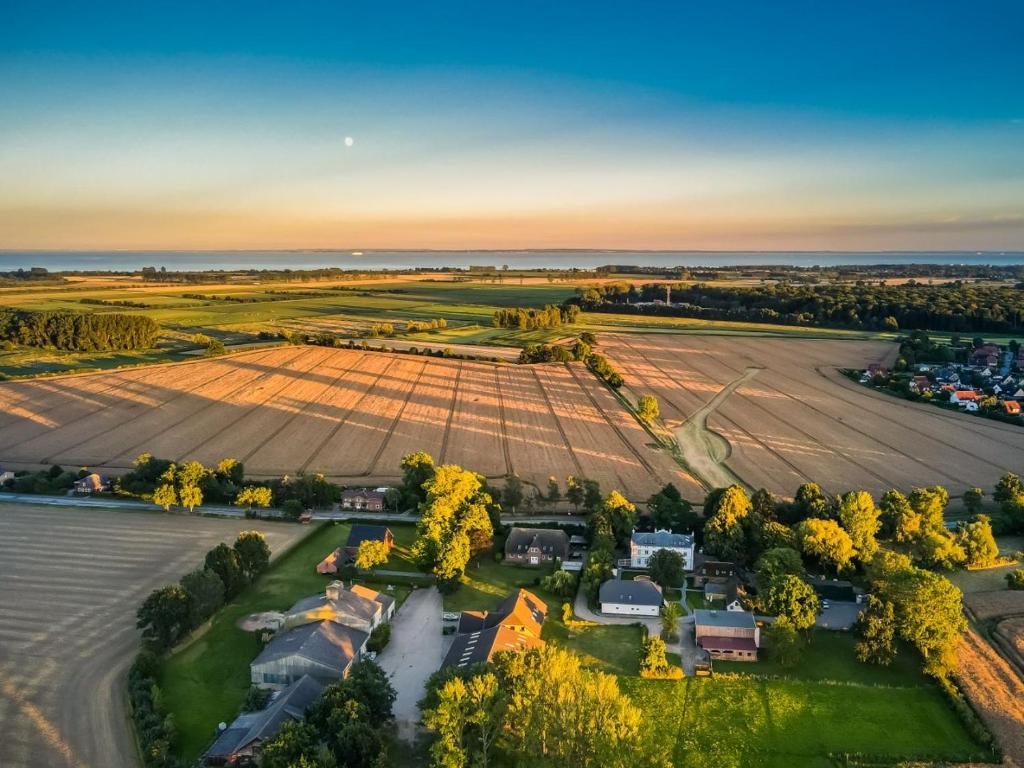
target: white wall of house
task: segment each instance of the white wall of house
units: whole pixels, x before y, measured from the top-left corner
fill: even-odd
[[[660,613],[660,606],[651,606],[628,603],[627,604],[606,602],[601,604],[601,610],[602,614],[617,615],[642,616],[652,616],[657,617]]]
[[[694,551],[694,546],[686,547],[642,546],[631,543],[630,564],[631,568],[647,568],[650,557],[656,552],[661,549],[665,549],[679,553],[683,558],[683,569],[686,571],[693,571]]]

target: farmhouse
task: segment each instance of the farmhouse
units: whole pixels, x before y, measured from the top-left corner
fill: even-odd
[[[683,558],[683,569],[689,571],[693,569],[694,555],[694,539],[692,535],[672,533],[668,530],[661,529],[653,532],[633,532],[630,541],[630,566],[634,568],[647,568],[649,558],[661,548],[679,553]]]
[[[384,489],[378,489],[374,490],[366,489],[350,489],[342,492],[340,505],[341,504],[342,509],[351,510],[383,511],[385,503],[385,494]]]
[[[746,611],[723,611],[698,609],[694,611],[695,621],[695,637],[697,646],[706,651],[713,660],[756,661],[759,644],[759,630],[752,614]]]
[[[537,565],[550,563],[556,558],[563,561],[567,559],[569,543],[568,535],[560,529],[537,529],[513,527],[510,532],[506,541],[504,562],[516,564]]]
[[[77,494],[89,494],[95,492],[103,491],[109,489],[109,483],[96,473],[92,473],[75,481],[73,485],[74,492]]]
[[[476,663],[490,661],[494,654],[500,651],[509,651],[543,647],[544,643],[540,636],[547,611],[546,604],[530,592],[520,589],[510,596],[493,612],[465,611],[461,613],[456,635],[442,665],[462,667]]]
[[[710,582],[719,582],[723,583],[738,576],[737,566],[733,563],[724,561],[709,560],[705,560],[697,566],[693,578],[695,586],[700,586]]]
[[[262,688],[280,689],[308,675],[321,682],[328,683],[346,677],[353,664],[361,657],[369,637],[369,633],[327,620],[310,623],[276,634],[250,666],[252,684]]]
[[[287,612],[284,622],[285,630],[315,622],[328,621],[367,632],[390,620],[393,615],[395,607],[394,598],[364,587],[353,586],[351,590],[346,590],[342,581],[335,581],[328,585],[323,595],[316,595],[300,600]]]
[[[232,766],[258,762],[262,743],[276,737],[285,722],[304,720],[306,710],[321,694],[323,686],[308,675],[304,675],[276,694],[263,710],[256,712],[247,712],[240,715],[220,734],[212,746],[203,755],[203,764],[207,766]]]
[[[602,614],[612,615],[658,616],[664,600],[661,589],[657,584],[648,580],[631,580],[611,579],[602,584],[599,591],[599,600]]]

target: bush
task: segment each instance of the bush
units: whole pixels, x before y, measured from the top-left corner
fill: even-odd
[[[391,633],[391,628],[390,624],[386,623],[378,626],[372,631],[367,644],[367,650],[378,653],[386,647],[390,639]]]
[[[304,511],[304,507],[300,501],[296,499],[288,499],[281,505],[281,509],[286,518],[297,521]]]
[[[1006,579],[1009,590],[1024,590],[1024,569],[1018,569],[1006,574]]]

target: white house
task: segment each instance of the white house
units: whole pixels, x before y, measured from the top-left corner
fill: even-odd
[[[630,580],[611,579],[605,582],[600,586],[599,599],[602,614],[657,617],[664,601],[660,586],[646,579]]]
[[[664,549],[677,552],[683,557],[683,568],[687,571],[693,570],[694,558],[694,538],[692,534],[677,534],[663,529],[652,532],[633,532],[630,543],[630,568],[647,568],[649,559],[657,550]]]

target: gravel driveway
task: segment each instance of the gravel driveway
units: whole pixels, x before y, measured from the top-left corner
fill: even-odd
[[[425,684],[430,675],[439,669],[453,637],[442,635],[442,597],[435,587],[414,589],[393,619],[390,642],[376,660],[389,676],[398,695],[394,707],[394,714],[401,736],[409,741],[414,737],[420,714],[416,704],[425,694]]]

